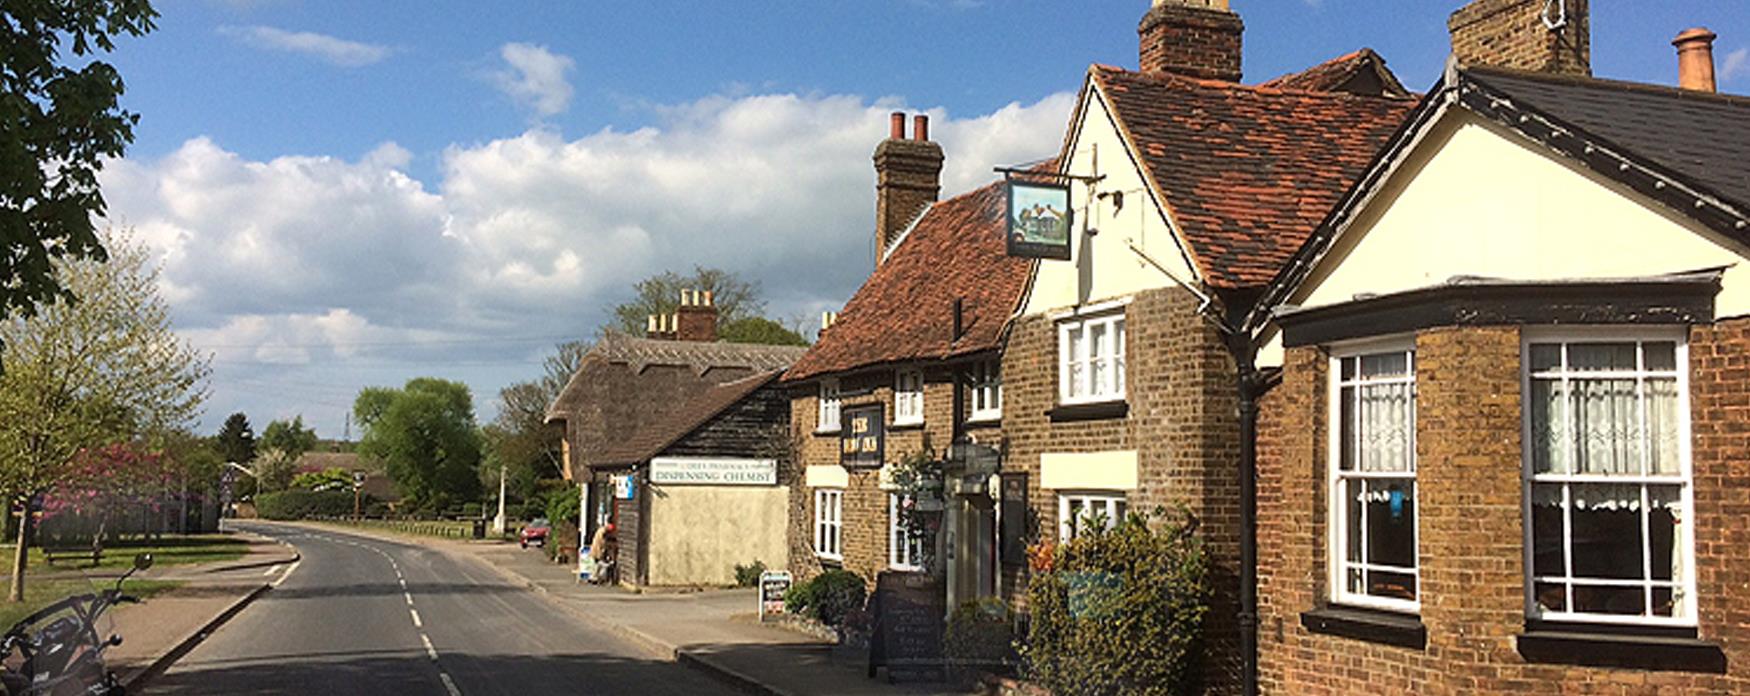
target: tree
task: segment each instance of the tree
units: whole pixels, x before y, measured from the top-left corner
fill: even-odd
[[[216,437],[216,448],[225,461],[246,464],[254,460],[256,455],[256,439],[247,417],[244,413],[239,412],[229,415]]]
[[[725,342],[736,343],[799,346],[809,346],[808,341],[798,333],[773,320],[763,317],[747,317],[719,325],[719,338]]]
[[[161,453],[134,442],[118,442],[98,448],[82,450],[75,458],[71,472],[44,500],[44,518],[59,514],[74,513],[96,518],[98,523],[93,542],[100,544],[105,540],[109,523],[114,516],[146,507],[157,513],[178,476],[173,463]]]
[[[678,309],[681,290],[712,291],[720,326],[760,314],[764,308],[757,283],[749,282],[730,272],[714,268],[696,267],[690,275],[683,276],[672,271],[667,271],[634,284],[634,298],[613,308],[614,322],[610,328],[633,335],[641,335],[647,330],[647,319],[650,315],[674,313]]]
[[[252,466],[259,492],[274,492],[284,490],[292,485],[297,463],[303,455],[316,447],[318,439],[314,431],[306,427],[300,415],[291,420],[276,420],[269,423],[257,444],[257,455]]]
[[[432,378],[415,378],[400,389],[375,387],[362,390],[355,401],[355,416],[365,431],[358,445],[359,455],[382,465],[403,496],[423,508],[440,511],[455,502],[477,500],[480,487],[477,469],[481,459],[480,435],[475,422],[470,390],[465,384]]]
[[[354,485],[352,473],[338,467],[331,467],[323,470],[299,473],[292,479],[290,488],[319,492],[334,490],[350,491]]]
[[[118,107],[124,84],[115,67],[91,56],[114,49],[113,38],[123,35],[141,36],[153,29],[157,14],[147,0],[41,0],[33,2],[7,2],[0,10],[5,49],[0,56],[0,163],[0,252],[0,318],[32,315],[38,306],[79,295],[68,279],[59,275],[65,261],[106,258],[94,221],[107,211],[97,178],[105,160],[122,157],[139,116]]]
[[[500,408],[494,422],[484,427],[482,433],[487,462],[480,470],[481,484],[491,490],[496,490],[500,469],[505,471],[509,498],[524,500],[535,494],[539,480],[560,477],[563,471],[561,441],[563,434],[561,429],[546,423],[546,413],[580,365],[591,344],[581,341],[561,343],[543,361],[544,373],[536,379],[512,384],[499,391]]]
[[[9,368],[0,374],[0,497],[18,501],[51,489],[69,477],[76,454],[148,433],[176,430],[193,419],[207,395],[208,358],[184,344],[174,333],[166,304],[158,293],[159,272],[146,249],[122,233],[108,232],[101,241],[111,249],[108,263],[76,256],[55,261],[57,274],[79,301],[47,304],[32,316],[0,320],[1,361]],[[11,593],[14,602],[22,598],[29,523],[20,525],[20,543],[16,546]]]

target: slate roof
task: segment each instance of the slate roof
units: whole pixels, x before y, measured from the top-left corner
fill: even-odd
[[[1260,84],[1264,88],[1325,92],[1346,92],[1396,98],[1415,98],[1387,67],[1384,58],[1369,48],[1363,48],[1299,72],[1283,75]]]
[[[784,370],[772,370],[738,380],[711,387],[656,422],[639,429],[629,437],[614,444],[602,452],[593,463],[597,466],[636,465],[657,456],[672,445],[761,388],[769,384],[782,374]]]
[[[1159,73],[1139,73],[1097,64],[1090,72],[1170,210],[1206,283],[1217,288],[1254,288],[1267,284],[1366,168],[1416,105],[1414,101],[1245,85]]]
[[[1750,97],[1701,92],[1656,85],[1480,67],[1464,68],[1467,77],[1531,105],[1535,108],[1664,167],[1671,173],[1750,212]]]
[[[807,351],[807,347],[649,339],[610,332],[586,353],[586,358],[595,357],[609,363],[626,365],[636,373],[652,366],[673,366],[690,368],[700,375],[714,368],[738,368],[764,372],[788,368]],[[577,409],[582,398],[581,382],[586,371],[581,369],[573,375],[547,412],[547,421],[560,419]]]
[[[1001,181],[932,205],[844,307],[837,321],[785,375],[785,380],[797,380],[883,364],[948,358],[995,349],[1000,345],[1007,321],[1017,308],[1033,262],[1008,256],[1004,238],[1006,193]],[[962,334],[957,341],[952,335],[954,299],[962,298]]]

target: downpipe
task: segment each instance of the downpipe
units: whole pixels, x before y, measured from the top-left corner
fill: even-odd
[[[1226,344],[1236,363],[1236,386],[1240,424],[1240,455],[1239,478],[1241,507],[1239,624],[1242,662],[1242,693],[1246,696],[1256,696],[1259,692],[1257,622],[1257,547],[1256,492],[1258,399],[1266,383],[1255,363],[1256,348],[1248,332],[1236,331],[1226,335]]]

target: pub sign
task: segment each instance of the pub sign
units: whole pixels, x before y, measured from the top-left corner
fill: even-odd
[[[879,468],[883,465],[884,443],[884,404],[870,405],[844,408],[841,413],[841,465],[847,468]]]
[[[1011,256],[1063,260],[1071,260],[1070,242],[1073,217],[1069,185],[1032,183],[1012,180],[1008,182],[1007,229],[1007,253]]]

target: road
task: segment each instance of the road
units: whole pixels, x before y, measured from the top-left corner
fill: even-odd
[[[512,583],[477,562],[417,546],[328,531],[243,523],[237,527],[285,541],[297,547],[303,559],[277,580],[280,584],[257,600],[148,685],[146,694],[311,694],[341,696],[357,694],[514,695],[553,693],[701,696],[735,693],[706,675],[654,657],[625,640],[580,621],[541,595]]]

